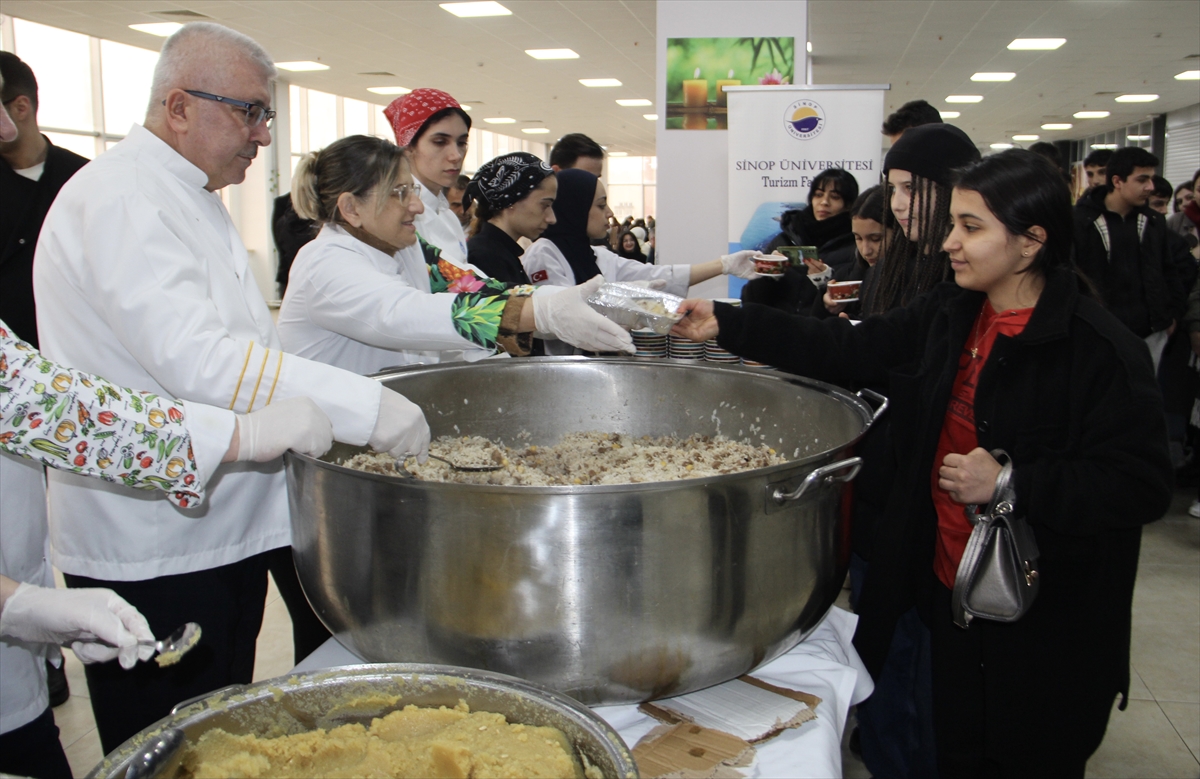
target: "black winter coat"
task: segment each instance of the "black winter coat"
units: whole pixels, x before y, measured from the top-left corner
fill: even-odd
[[[48,141],[47,155],[41,178],[35,182],[16,173],[6,161],[0,159],[0,315],[19,338],[37,347],[38,342],[32,280],[32,269],[36,244],[44,218],[61,187],[89,160],[68,150],[55,146]]]
[[[1135,224],[1143,216],[1145,226],[1141,233],[1138,256],[1128,257],[1098,226],[1097,220],[1103,216],[1110,222],[1121,218],[1106,209],[1104,202],[1106,192],[1101,188],[1095,188],[1079,200],[1075,208],[1075,259],[1080,268],[1096,287],[1105,306],[1141,338],[1166,329],[1184,313],[1189,288],[1187,281],[1194,266],[1183,245],[1169,239],[1165,218],[1148,207],[1137,208],[1128,219]],[[1136,294],[1139,285],[1130,283],[1131,276],[1140,279],[1140,295]]]
[[[1097,303],[1079,292],[1074,274],[1059,270],[1050,276],[1026,330],[1016,337],[999,336],[979,377],[975,400],[977,434],[982,448],[1004,448],[1013,458],[1017,510],[1030,521],[1040,549],[1041,586],[1038,599],[1022,620],[1009,624],[975,621],[994,663],[988,673],[998,675],[1011,703],[1014,723],[1038,706],[1072,701],[1072,695],[1127,692],[1131,606],[1142,526],[1163,516],[1172,497],[1172,472],[1161,400],[1146,346]],[[930,485],[936,448],[960,359],[985,295],[944,283],[907,305],[853,326],[845,320],[792,317],[761,306],[717,306],[718,344],[734,353],[832,383],[883,385],[890,395],[891,443],[899,468],[877,536],[860,606],[861,618],[854,641],[869,670],[877,676],[887,654],[897,617],[916,604],[927,620],[949,620],[950,614],[929,612],[936,525]]]

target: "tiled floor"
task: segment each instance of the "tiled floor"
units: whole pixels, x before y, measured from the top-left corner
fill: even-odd
[[[1134,604],[1132,650],[1133,677],[1129,707],[1123,712],[1114,710],[1105,740],[1088,766],[1087,777],[1162,777],[1194,779],[1200,774],[1200,522],[1185,513],[1195,491],[1180,490],[1166,518],[1145,528]],[[85,775],[102,758],[82,667],[69,650],[65,655],[72,695],[68,702],[54,710],[64,747],[76,777]],[[292,668],[291,625],[286,609],[272,583],[269,591],[264,624],[259,640],[254,680],[282,675]],[[846,778],[870,777],[863,764],[844,748],[843,759]]]

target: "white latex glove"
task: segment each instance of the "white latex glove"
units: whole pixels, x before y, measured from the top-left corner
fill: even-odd
[[[371,448],[378,452],[387,452],[400,461],[409,456],[416,456],[419,462],[423,463],[427,460],[431,433],[421,409],[402,395],[385,387],[382,390],[378,417],[369,441]]]
[[[139,659],[147,660],[155,653],[152,645],[138,645],[138,641],[155,641],[154,637],[143,615],[112,590],[99,588],[73,589],[53,589],[22,583],[7,601],[0,615],[0,634],[33,643],[65,644],[71,641],[71,647],[83,663],[106,662],[118,658],[122,668],[131,669]],[[97,638],[115,646],[96,643]]]
[[[667,285],[667,281],[663,279],[653,279],[651,280],[640,280],[629,282],[625,282],[631,285],[653,290],[659,290],[664,289]]]
[[[725,275],[730,275],[749,280],[756,279],[762,276],[755,271],[754,257],[758,252],[751,250],[744,250],[721,257],[722,271]]]
[[[636,352],[631,337],[627,331],[598,313],[585,302],[604,282],[604,278],[598,274],[587,282],[551,295],[532,296],[536,332],[545,333],[585,350],[600,352],[623,352],[631,354]]]
[[[265,462],[278,458],[289,449],[317,457],[328,451],[333,441],[331,422],[325,414],[309,397],[293,397],[273,403],[257,411],[237,416],[239,439],[237,461]]]

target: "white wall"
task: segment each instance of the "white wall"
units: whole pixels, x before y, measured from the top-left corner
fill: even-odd
[[[656,79],[658,183],[656,225],[656,245],[665,263],[700,263],[727,253],[728,219],[728,142],[725,130],[666,130],[666,40],[681,37],[795,37],[797,68],[803,68],[807,19],[807,0],[739,0],[735,2],[714,2],[703,0],[657,0],[657,64]],[[720,277],[691,288],[692,296],[724,297],[728,289],[727,279]],[[806,73],[796,73],[796,81],[806,81]]]

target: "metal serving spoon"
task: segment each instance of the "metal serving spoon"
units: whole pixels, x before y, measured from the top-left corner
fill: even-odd
[[[155,659],[159,666],[163,667],[175,664],[189,651],[197,645],[202,633],[200,625],[194,622],[188,622],[178,628],[166,638],[158,641],[139,641],[139,646],[144,645],[153,646],[156,652]]]
[[[503,468],[503,464],[475,465],[462,465],[437,455],[430,453],[429,457],[449,465],[453,470],[463,472],[490,472],[499,470]]]
[[[131,760],[125,774],[125,779],[146,779],[157,776],[173,776],[180,762],[181,749],[186,740],[184,732],[177,728],[166,728],[158,739],[148,745]]]
[[[178,628],[166,638],[161,640],[141,640],[137,642],[137,646],[149,646],[155,648],[156,662],[161,666],[167,666],[176,663],[189,651],[197,645],[202,633],[201,626],[194,622],[188,622]],[[93,637],[86,640],[112,647],[116,645],[97,637]]]

